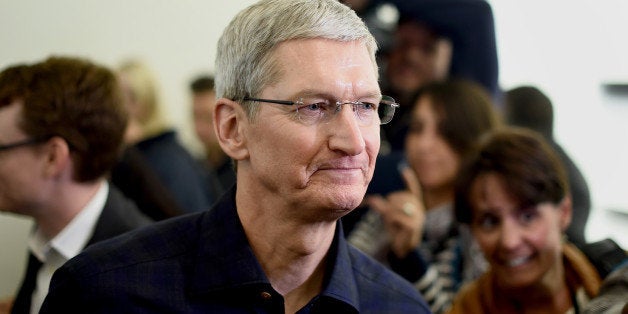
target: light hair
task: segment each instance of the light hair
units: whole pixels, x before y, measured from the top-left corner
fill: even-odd
[[[227,98],[241,103],[245,96],[256,97],[265,87],[277,82],[281,76],[277,60],[272,53],[280,43],[291,40],[320,38],[345,42],[358,41],[363,42],[370,55],[375,73],[377,77],[377,64],[375,58],[377,47],[376,41],[360,18],[347,6],[335,0],[262,0],[240,12],[226,28],[218,42],[215,66],[216,72],[216,97]],[[254,116],[257,106],[242,103],[250,118]]]
[[[117,69],[118,74],[123,76],[134,99],[142,108],[142,115],[134,118],[138,121],[142,129],[142,138],[147,138],[161,133],[170,127],[163,112],[164,108],[160,97],[158,84],[152,71],[144,62],[136,59],[130,59],[122,62]]]

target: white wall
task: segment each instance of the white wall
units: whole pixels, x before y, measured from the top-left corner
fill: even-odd
[[[254,2],[253,0],[180,0],[176,1],[162,0],[137,0],[131,1],[119,0],[97,1],[60,0],[52,1],[22,0],[18,1],[0,0],[0,69],[15,63],[38,61],[52,54],[68,54],[87,57],[109,66],[115,66],[123,59],[129,57],[140,57],[145,59],[153,68],[160,82],[165,103],[169,105],[169,116],[180,130],[182,139],[193,149],[198,145],[193,139],[190,126],[188,84],[191,79],[198,74],[212,70],[215,53],[215,45],[225,26],[240,9]],[[0,213],[0,297],[14,293],[23,271],[26,255],[25,241],[31,224],[30,220]]]
[[[555,135],[584,173],[590,186],[594,206],[587,229],[588,240],[592,241],[610,237],[621,243],[624,248],[628,248],[628,152],[628,96],[619,97],[605,93],[604,83],[619,83],[628,84],[628,42],[626,38],[628,27],[628,2],[620,0],[582,1],[508,0],[490,0],[495,15],[500,65],[500,81],[503,88],[508,89],[524,84],[535,84],[549,95],[555,105]]]
[[[622,0],[575,1],[517,0],[493,0],[498,39],[502,87],[509,88],[522,84],[536,84],[551,97],[556,107],[556,132],[558,139],[581,167],[590,183],[595,208],[587,232],[592,241],[611,235],[628,248],[628,214],[621,214],[608,210],[612,208],[628,210],[628,195],[623,179],[628,180],[628,101],[603,95],[600,84],[607,81],[628,82],[628,44],[626,39],[628,3]],[[26,0],[16,1],[0,0],[0,68],[19,62],[38,61],[52,54],[68,54],[84,56],[113,67],[123,58],[139,56],[146,59],[158,75],[172,120],[181,131],[183,140],[192,148],[197,147],[191,136],[187,85],[193,76],[213,69],[216,42],[222,30],[234,14],[254,0],[186,0],[82,1],[70,0],[44,1]],[[25,254],[25,239],[31,224],[30,220],[0,213],[0,298],[13,292],[22,273]]]
[[[52,54],[66,54],[87,57],[114,68],[124,58],[135,57],[143,58],[154,69],[162,88],[162,96],[169,109],[169,117],[181,130],[185,142],[194,146],[189,125],[189,110],[188,83],[196,74],[212,71],[215,53],[215,44],[227,23],[240,9],[255,1],[251,0],[223,1],[183,0],[179,1],[157,0],[134,0],[90,1],[60,0],[52,2],[31,0],[19,1],[0,0],[0,39],[3,47],[0,51],[0,68],[14,63],[38,61]]]

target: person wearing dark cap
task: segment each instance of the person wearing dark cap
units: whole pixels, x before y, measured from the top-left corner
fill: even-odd
[[[498,61],[493,13],[490,4],[483,0],[346,0],[342,0],[348,5],[357,10],[362,16],[372,17],[372,11],[389,4],[398,10],[398,23],[390,34],[391,40],[384,40],[380,58],[383,90],[399,101],[400,105],[396,119],[382,128],[384,144],[382,152],[386,153],[388,143],[391,151],[402,150],[408,117],[407,110],[417,90],[427,83],[447,79],[463,79],[473,81],[484,87],[496,101],[500,95],[498,83]],[[379,24],[375,18],[365,20],[375,27]]]
[[[383,92],[390,95],[400,103],[395,119],[381,128],[382,143],[375,173],[367,194],[386,194],[394,190],[404,188],[403,181],[396,170],[403,157],[404,143],[411,114],[414,97],[420,88],[431,82],[449,80],[468,80],[477,83],[485,89],[494,100],[500,99],[501,94],[498,84],[498,61],[493,14],[490,4],[484,0],[345,0],[341,1],[356,9],[373,27],[379,24],[369,18],[380,16],[371,14],[381,8],[392,6],[398,11],[398,19],[396,25],[390,33],[391,40],[381,42],[384,46],[378,58],[381,66]],[[343,220],[350,229],[364,211],[357,210]]]

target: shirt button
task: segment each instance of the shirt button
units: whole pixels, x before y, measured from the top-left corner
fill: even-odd
[[[269,292],[264,291],[260,293],[261,298],[264,300],[269,300],[273,297],[272,296]]]

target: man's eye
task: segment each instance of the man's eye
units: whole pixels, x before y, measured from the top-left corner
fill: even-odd
[[[329,105],[325,102],[309,102],[311,103],[306,103],[302,106],[298,108],[298,110],[317,111],[324,111],[328,110]]]
[[[377,105],[373,103],[367,102],[362,102],[359,104],[359,108],[360,108],[364,111],[373,111],[377,110]]]
[[[307,109],[315,111],[318,110],[324,109],[324,105],[320,103],[312,103],[314,104],[309,104],[307,107]]]
[[[377,110],[377,106],[375,104],[366,102],[362,102],[358,103],[353,106],[353,110],[361,117],[367,117],[371,116],[375,114]]]

